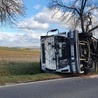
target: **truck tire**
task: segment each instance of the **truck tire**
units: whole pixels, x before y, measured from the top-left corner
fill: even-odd
[[[92,67],[90,68],[85,68],[84,71],[85,74],[96,72],[97,72],[97,68],[96,61],[92,61]]]
[[[79,33],[79,37],[81,38],[82,36],[82,38],[87,37],[92,37],[94,35],[91,33]]]

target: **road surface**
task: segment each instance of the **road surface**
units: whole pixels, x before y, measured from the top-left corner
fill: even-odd
[[[0,98],[98,98],[98,77],[81,77],[77,78],[71,78],[61,79],[53,80],[38,82],[29,83],[25,84],[21,84],[17,85],[9,86],[0,87]]]

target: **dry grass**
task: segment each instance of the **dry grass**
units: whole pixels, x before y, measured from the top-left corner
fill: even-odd
[[[0,62],[39,62],[39,55],[40,53],[38,49],[37,50],[35,49],[19,49],[15,48],[17,49],[13,48],[3,48],[5,47],[1,48],[0,46]]]

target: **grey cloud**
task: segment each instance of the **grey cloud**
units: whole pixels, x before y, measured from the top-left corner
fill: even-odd
[[[5,33],[4,35],[4,33],[0,33],[0,46],[4,46],[17,47],[17,46],[20,47],[24,47],[33,46],[31,47],[35,46],[39,46],[39,39],[38,38],[34,38],[30,33],[24,34],[13,34],[13,36],[10,34]]]
[[[41,23],[38,21],[36,21],[32,18],[28,19],[27,19],[23,21],[20,21],[17,25],[18,28],[21,29],[26,29],[39,30],[45,30],[49,28],[49,25],[46,23]]]

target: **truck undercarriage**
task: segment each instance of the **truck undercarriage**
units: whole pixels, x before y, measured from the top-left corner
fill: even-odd
[[[41,36],[41,47],[40,64],[40,69],[45,72],[52,72],[69,73],[82,73],[93,72],[97,71],[97,64],[96,64],[98,61],[98,39],[94,38],[92,34],[93,33],[77,33],[79,32],[75,30],[67,33],[60,33],[53,35],[51,35]],[[51,30],[51,32],[54,31],[58,30],[56,28],[55,30]]]

